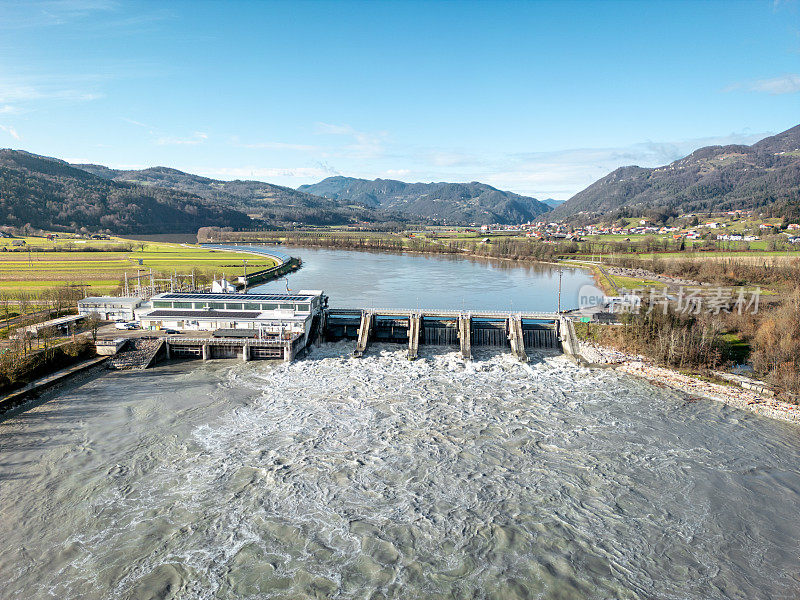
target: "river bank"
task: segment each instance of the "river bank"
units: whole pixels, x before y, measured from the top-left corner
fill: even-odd
[[[579,343],[582,356],[590,363],[606,365],[618,371],[639,377],[659,385],[664,385],[689,395],[713,400],[767,417],[793,423],[800,424],[800,406],[777,400],[768,394],[741,387],[730,382],[715,382],[675,370],[655,365],[645,357],[627,354],[607,347],[582,341]]]

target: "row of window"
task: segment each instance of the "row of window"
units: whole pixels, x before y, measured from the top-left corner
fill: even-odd
[[[165,301],[153,301],[153,308],[166,308],[185,309],[204,310],[208,308],[214,309],[265,311],[280,309],[293,309],[299,312],[310,312],[310,304],[306,303],[253,303],[231,302],[195,302]]]

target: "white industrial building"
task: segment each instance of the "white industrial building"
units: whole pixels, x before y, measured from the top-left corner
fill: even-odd
[[[297,333],[307,335],[310,331],[313,318],[321,313],[328,298],[319,290],[302,290],[297,293],[255,294],[199,293],[164,293],[151,297],[151,310],[137,312],[143,329],[175,329],[181,331],[209,331],[242,329],[259,331],[260,336],[277,336]]]
[[[82,316],[88,316],[91,314],[97,314],[100,319],[112,321],[121,320],[131,321],[135,319],[135,312],[144,302],[143,298],[134,297],[117,297],[106,296],[102,297],[88,297],[78,301],[78,314]]]

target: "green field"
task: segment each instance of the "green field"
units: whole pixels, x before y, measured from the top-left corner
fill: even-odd
[[[119,238],[108,240],[60,240],[54,243],[44,238],[19,238],[27,241],[24,250],[2,251],[3,246],[10,250],[10,239],[4,239],[0,245],[0,292],[10,293],[21,291],[34,293],[61,286],[75,284],[88,285],[88,292],[93,294],[108,293],[117,289],[126,272],[132,286],[137,272],[149,273],[151,268],[154,274],[190,276],[194,269],[196,275],[211,276],[224,274],[230,280],[244,273],[243,260],[247,259],[247,271],[251,272],[276,265],[274,261],[265,256],[213,250],[191,245],[148,242],[136,242]],[[45,251],[54,248],[58,251]]]

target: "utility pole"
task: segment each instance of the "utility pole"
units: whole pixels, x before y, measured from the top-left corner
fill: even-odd
[[[562,279],[562,274],[563,270],[560,266],[559,271],[559,277],[558,298],[557,311],[560,315],[561,311],[561,301]]]
[[[244,270],[244,293],[247,293],[247,283],[248,285],[247,276],[247,260],[243,260]]]

